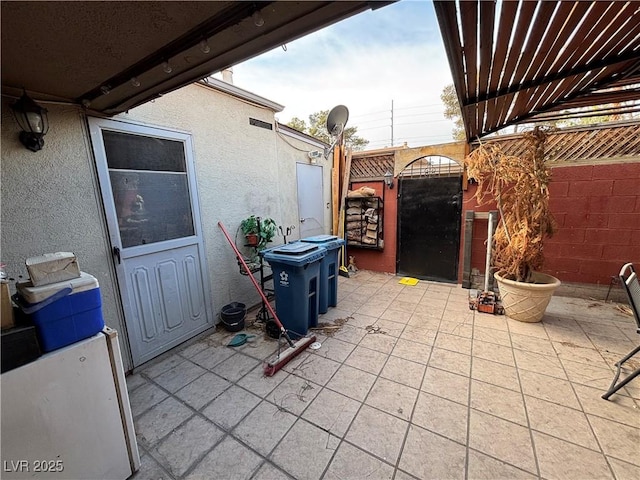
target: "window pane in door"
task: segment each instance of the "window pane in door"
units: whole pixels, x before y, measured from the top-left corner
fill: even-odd
[[[195,235],[186,173],[121,170],[109,170],[121,239],[123,248],[175,239]]]
[[[186,172],[186,165],[184,145],[181,141],[103,130],[103,138],[107,159],[107,165],[111,169],[154,170],[180,172]]]

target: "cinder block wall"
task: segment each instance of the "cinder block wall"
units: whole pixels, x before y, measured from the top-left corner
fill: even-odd
[[[640,162],[607,164],[557,166],[552,169],[552,181],[550,185],[550,206],[558,225],[557,233],[545,243],[545,265],[543,270],[568,283],[591,284],[608,286],[612,275],[617,275],[623,263],[632,262],[640,266]],[[484,271],[487,231],[487,220],[474,221],[471,265],[480,271]],[[478,207],[473,197],[477,188],[471,184],[464,194],[463,214],[466,210],[485,211],[495,209],[495,204]],[[458,278],[462,279],[462,267]]]

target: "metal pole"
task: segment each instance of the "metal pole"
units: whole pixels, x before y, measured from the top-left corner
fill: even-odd
[[[488,222],[487,249],[486,254],[485,273],[484,292],[488,292],[489,287],[490,269],[491,258],[492,246],[493,228],[494,222],[494,213],[489,211]]]

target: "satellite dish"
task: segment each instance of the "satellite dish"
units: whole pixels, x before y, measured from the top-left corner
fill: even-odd
[[[329,113],[327,117],[327,122],[326,126],[327,130],[331,136],[339,136],[343,131],[346,125],[349,116],[349,112],[346,106],[342,105],[338,105],[332,109]]]

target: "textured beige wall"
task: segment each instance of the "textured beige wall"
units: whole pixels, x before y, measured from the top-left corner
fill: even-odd
[[[194,84],[166,95],[113,119],[179,130],[192,135],[197,186],[215,321],[222,306],[234,300],[251,305],[259,302],[259,297],[248,279],[240,274],[234,255],[216,224],[221,220],[233,236],[242,220],[252,214],[271,217],[280,225],[297,225],[291,240],[299,237],[296,171],[296,163],[308,163],[307,151],[319,148],[288,136],[285,142],[276,132],[249,125],[249,116],[274,125],[274,112],[200,85]],[[106,323],[122,333],[122,350],[129,355],[117,289],[93,156],[82,113],[74,107],[48,106],[51,129],[45,139],[45,148],[36,154],[27,150],[17,141],[18,129],[6,102],[2,105],[2,245],[1,260],[6,263],[10,275],[24,274],[24,258],[46,252],[73,251],[78,257],[81,268],[97,277],[100,283]],[[319,159],[324,171],[325,204],[330,201],[330,165]],[[331,223],[330,209],[326,209],[325,224],[328,234]],[[273,245],[283,243],[283,237],[276,236]],[[238,244],[244,243],[239,233]]]
[[[1,148],[1,261],[7,264],[7,271],[10,276],[27,275],[24,263],[27,257],[58,251],[70,251],[76,254],[81,269],[95,276],[100,283],[105,321],[107,325],[117,329],[121,336],[121,348],[128,349],[106,232],[101,200],[97,188],[94,164],[83,116],[76,108],[48,105],[50,126],[43,150],[33,153],[22,146],[18,139],[19,129],[11,113],[11,101],[2,100]],[[125,358],[126,365],[130,365],[130,358]]]
[[[287,138],[288,142],[303,150],[297,150],[282,140],[275,131],[249,125],[249,116],[274,125],[274,111],[249,103],[199,84],[192,84],[119,116],[115,119],[175,129],[191,134],[194,147],[194,158],[209,277],[212,291],[213,312],[216,318],[221,307],[234,300],[253,305],[260,300],[249,280],[240,274],[233,252],[216,224],[221,220],[233,237],[242,219],[252,214],[272,218],[280,225],[297,225],[293,236],[287,239],[296,239],[299,232],[296,173],[296,162],[308,163],[307,151],[319,148],[296,139]],[[330,201],[330,168],[324,164],[325,204]],[[283,238],[278,234],[272,245],[283,243]],[[244,238],[239,232],[237,243],[241,246]],[[324,221],[328,229],[331,222],[329,217]]]

